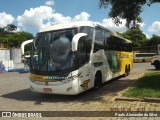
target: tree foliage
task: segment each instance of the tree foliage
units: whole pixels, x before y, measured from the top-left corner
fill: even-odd
[[[131,27],[131,22],[133,22],[132,26],[133,25],[134,26],[138,23],[142,22],[142,20],[140,16],[140,13],[144,10],[141,8],[145,5],[148,5],[149,6],[154,3],[160,2],[160,0],[100,0],[99,4],[100,8],[102,7],[107,8],[105,7],[111,6],[111,8],[109,14],[108,13],[109,17],[110,17],[114,19],[115,24],[120,24],[121,22],[119,18],[127,19],[126,20],[126,25],[128,28]]]
[[[132,41],[134,47],[146,46],[145,45],[147,41],[148,41],[145,34],[138,28],[132,28],[127,31],[123,33],[121,33],[119,34],[123,36],[123,37]]]
[[[160,36],[153,34],[149,41],[148,41],[146,45],[149,46],[157,45],[160,44]]]
[[[4,28],[0,28],[0,43],[5,44],[6,44],[10,47],[20,47],[22,42],[28,40],[29,39],[33,39],[34,37],[31,33],[25,32],[24,31],[20,32],[11,32],[11,30],[15,30],[16,29],[9,28],[10,30],[9,31],[5,29],[7,26]],[[15,28],[17,27],[13,26],[11,26]]]
[[[131,40],[133,44],[133,47],[138,47],[147,46],[151,46],[160,44],[160,36],[153,34],[151,38],[149,39],[147,39],[145,34],[138,28],[133,28],[131,29],[130,29],[127,31],[123,33],[117,33],[119,34],[125,38]]]
[[[4,30],[8,32],[14,32],[18,29],[17,28],[16,26],[12,24],[8,24],[5,28],[4,26]]]

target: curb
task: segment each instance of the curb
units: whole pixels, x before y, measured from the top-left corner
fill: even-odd
[[[149,102],[160,103],[160,98],[151,98],[147,97],[141,98],[137,98],[123,97],[117,97],[113,100],[116,101],[132,101],[145,102]]]

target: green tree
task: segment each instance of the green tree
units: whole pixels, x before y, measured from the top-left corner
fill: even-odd
[[[17,30],[17,27],[16,26],[12,24],[8,24],[4,29],[5,29],[5,31],[9,32],[13,32]]]
[[[7,25],[5,28],[0,28],[0,43],[6,44],[10,47],[20,47],[22,42],[30,39],[33,39],[34,37],[31,33],[22,31],[23,32],[12,32],[16,29],[13,28],[17,28],[16,26],[12,25]],[[11,26],[11,28],[7,27],[7,26]],[[5,29],[8,28],[8,30]]]
[[[147,43],[148,46],[151,46],[160,44],[160,36],[153,34],[149,41]]]
[[[121,18],[126,19],[127,23],[126,24],[127,27],[132,27],[131,24],[132,20],[133,22],[132,26],[136,26],[136,24],[142,22],[142,20],[140,16],[140,14],[143,10],[142,9],[144,5],[148,5],[149,6],[154,3],[160,2],[160,0],[100,0],[99,4],[100,8],[102,7],[107,8],[105,7],[111,6],[111,7],[110,11],[108,15],[109,15],[109,17],[113,18],[115,23],[117,24],[121,23],[120,19],[118,18]]]
[[[132,41],[134,47],[136,47],[145,46],[145,45],[147,41],[146,35],[137,27],[135,29],[134,27],[132,28],[127,31],[123,33],[121,33],[119,34],[123,36],[123,37]]]

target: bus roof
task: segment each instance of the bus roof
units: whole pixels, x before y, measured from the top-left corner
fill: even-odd
[[[109,30],[112,34],[112,35],[124,40],[125,40],[125,41],[130,43],[131,41],[125,38],[124,38],[116,33],[111,31],[105,27],[101,25],[97,22],[87,21],[72,21],[74,22],[69,22],[65,23],[52,25],[41,29],[40,28],[39,32],[44,32],[48,31],[59,30],[64,29],[77,27],[84,26],[94,27],[97,26],[107,30],[108,32]]]
[[[40,30],[39,32],[44,32],[48,31],[57,30],[71,28],[75,27],[86,26],[95,27],[96,25],[96,23],[95,22],[87,21],[77,21],[73,22],[70,22],[59,24],[52,25],[41,29]]]
[[[131,43],[131,41],[125,38],[114,32],[113,31],[112,35],[124,40],[129,43]]]

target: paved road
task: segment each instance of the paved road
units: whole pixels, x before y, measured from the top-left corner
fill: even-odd
[[[146,62],[142,63],[134,63],[133,68],[134,68],[133,71],[155,71],[155,67],[153,65],[152,66],[150,62]]]
[[[113,80],[103,85],[102,88],[96,91],[90,90],[86,92],[79,95],[73,96],[51,95],[38,93],[34,93],[30,91],[28,81],[28,73],[23,74],[15,73],[8,73],[0,74],[0,111],[109,111],[115,109],[130,109],[133,111],[135,111],[139,109],[152,110],[150,111],[159,110],[160,112],[160,104],[158,103],[133,102],[113,101],[113,97],[120,95],[121,91],[125,90],[129,85],[136,81],[139,77],[143,76],[143,75],[147,67],[147,70],[149,70],[153,71],[155,69],[153,67],[148,64],[150,63],[138,63],[133,65],[135,66],[135,67],[133,71],[128,77],[119,79],[120,80]],[[156,119],[158,120],[158,118],[149,118],[150,119]],[[59,118],[53,118],[55,119],[59,120]],[[92,120],[93,118],[86,118]],[[17,120],[17,117],[13,119]],[[105,118],[99,118],[102,119],[107,119]],[[140,119],[138,118],[132,118],[135,119]],[[87,119],[85,118],[80,118],[83,119]],[[68,120],[71,118],[67,118]]]

